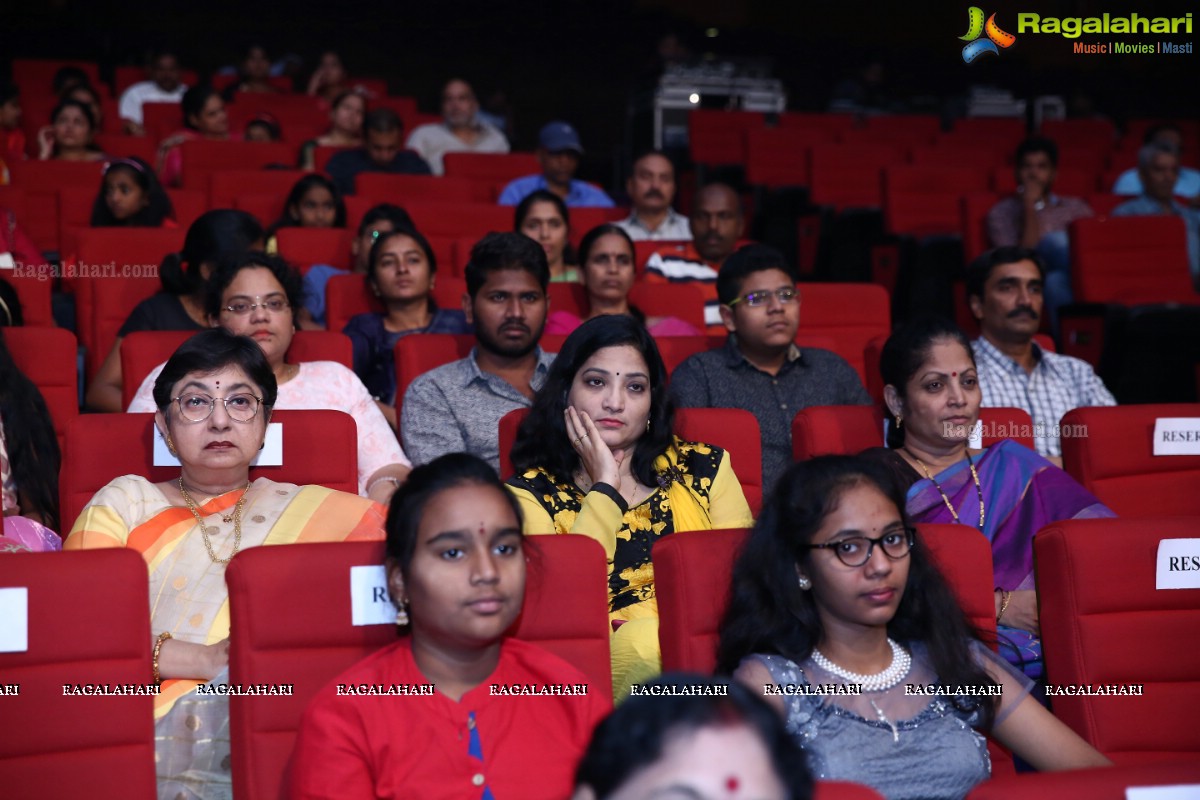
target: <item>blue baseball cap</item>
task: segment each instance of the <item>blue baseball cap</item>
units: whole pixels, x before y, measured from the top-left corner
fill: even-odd
[[[577,132],[569,123],[562,121],[555,121],[547,124],[541,129],[538,139],[539,147],[551,152],[573,151],[580,155],[584,152]]]

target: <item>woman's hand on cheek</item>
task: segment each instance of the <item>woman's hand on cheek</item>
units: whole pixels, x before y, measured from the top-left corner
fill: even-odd
[[[566,409],[566,428],[571,444],[579,455],[584,468],[593,483],[606,483],[617,489],[620,485],[620,460],[600,437],[595,425],[586,413],[577,411],[572,405]]]

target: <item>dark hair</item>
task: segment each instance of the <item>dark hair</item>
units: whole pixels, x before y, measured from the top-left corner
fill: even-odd
[[[893,331],[883,347],[880,364],[880,369],[884,384],[893,386],[900,399],[905,399],[908,381],[916,374],[927,359],[934,344],[940,340],[949,339],[961,344],[974,366],[975,359],[970,340],[956,324],[942,317],[928,316],[913,319]],[[888,424],[887,446],[894,449],[902,447],[904,443],[904,427]]]
[[[426,257],[431,275],[435,274],[437,266],[436,257],[432,247],[426,238],[414,228],[399,226],[389,232],[381,233],[375,240],[371,249],[368,269],[365,277],[369,288],[378,286],[375,273],[378,262],[382,254],[384,243],[395,237],[403,236],[413,239]]]
[[[184,342],[167,361],[154,384],[153,396],[156,407],[165,414],[169,413],[172,388],[190,373],[211,374],[227,367],[239,367],[259,388],[262,394],[262,402],[268,412],[275,406],[278,390],[276,378],[260,346],[250,337],[232,334],[220,326],[199,332]]]
[[[364,115],[363,126],[364,137],[370,132],[388,133],[394,131],[403,132],[403,122],[399,115],[392,109],[384,107],[371,110]]]
[[[965,272],[966,298],[983,297],[985,285],[993,270],[997,267],[1026,260],[1032,261],[1038,269],[1039,277],[1045,279],[1045,262],[1035,250],[1018,246],[1005,246],[986,251],[970,263]]]
[[[93,137],[96,132],[97,123],[94,113],[88,104],[74,99],[66,98],[59,101],[53,110],[50,117],[51,125],[55,123],[62,112],[69,108],[74,108],[79,110],[83,114],[89,125],[89,132]],[[93,142],[88,144],[88,149],[95,150],[99,149]],[[58,145],[56,141],[54,148],[56,154],[58,150]]]
[[[12,476],[17,488],[32,507],[23,510],[41,514],[46,527],[60,533],[58,478],[61,461],[59,445],[45,401],[35,384],[23,374],[13,359],[0,331],[0,414]]]
[[[51,89],[55,95],[61,95],[66,91],[78,85],[90,85],[90,79],[88,75],[82,68],[71,65],[67,65],[57,69],[52,77]]]
[[[780,251],[768,245],[760,244],[745,245],[729,256],[719,269],[716,284],[719,302],[724,305],[734,302],[740,294],[744,280],[753,273],[770,270],[779,270],[787,274],[793,283],[797,280],[797,273]]]
[[[636,152],[630,164],[627,176],[631,178],[635,175],[636,164],[645,158],[652,156],[658,156],[668,161],[671,165],[673,173],[677,171],[674,160],[665,152],[659,149],[653,148],[647,148]]]
[[[219,93],[210,84],[201,84],[190,88],[183,94],[180,104],[184,127],[193,130],[199,130],[190,120],[193,116],[199,117],[208,101],[213,96],[221,97]]]
[[[303,306],[303,280],[299,272],[292,268],[281,258],[261,252],[252,251],[227,255],[218,262],[205,287],[205,310],[210,317],[217,318],[220,314],[223,294],[243,269],[262,268],[269,270],[283,288],[289,304],[294,313]]]
[[[14,99],[18,99],[20,95],[19,89],[14,83],[7,81],[0,81],[0,105],[4,105]]]
[[[444,454],[430,462],[414,468],[391,498],[386,520],[386,559],[400,568],[401,574],[407,576],[416,547],[418,530],[425,507],[434,496],[444,490],[464,485],[475,485],[493,488],[504,496],[512,509],[519,525],[523,519],[518,501],[499,479],[494,468],[477,456],[463,452]]]
[[[267,231],[267,237],[271,236],[281,228],[292,227],[302,227],[299,215],[293,213],[293,209],[298,207],[307,193],[313,188],[318,187],[326,189],[331,195],[335,204],[335,218],[333,227],[343,228],[346,224],[346,210],[344,201],[338,188],[330,179],[319,173],[310,173],[297,180],[289,192],[285,202],[283,214]]]
[[[587,262],[590,257],[592,249],[601,238],[611,235],[621,236],[628,244],[632,258],[636,261],[636,248],[631,237],[625,229],[614,223],[604,223],[589,230],[581,240],[578,260],[581,270],[586,270]],[[645,314],[632,304],[628,304],[629,313],[641,324],[645,325]]]
[[[348,89],[338,93],[331,102],[330,107],[331,110],[337,109],[345,100],[351,97],[358,97],[363,100],[365,110],[366,105],[366,99],[360,91],[356,89]]]
[[[714,181],[705,184],[697,189],[694,197],[693,208],[693,213],[699,210],[703,196],[709,189],[720,188],[726,190],[732,194],[735,199],[735,205],[739,218],[744,218],[745,214],[745,210],[741,195],[733,187],[726,183],[718,181]]]
[[[254,118],[247,122],[244,130],[247,134],[252,127],[260,126],[266,129],[270,140],[274,142],[280,141],[282,136],[281,126],[275,117],[265,112],[259,112]]]
[[[1182,130],[1177,124],[1170,122],[1161,122],[1152,125],[1147,128],[1143,137],[1143,144],[1149,144],[1155,141],[1160,134],[1167,131],[1173,131],[1182,138]]]
[[[364,235],[374,223],[384,220],[390,221],[394,228],[404,227],[414,229],[416,226],[408,212],[400,206],[388,203],[382,203],[372,207],[364,214],[357,231],[358,236]]]
[[[1048,138],[1039,136],[1033,136],[1025,139],[1017,146],[1014,163],[1016,169],[1020,169],[1021,164],[1025,156],[1035,153],[1046,153],[1053,167],[1057,167],[1058,161],[1058,148],[1054,141]]]
[[[568,206],[560,196],[544,189],[538,189],[530,193],[515,207],[514,216],[514,232],[522,233],[521,229],[534,204],[541,202],[548,202],[552,203],[563,220],[565,228],[569,231],[570,219]],[[576,264],[576,258],[568,236],[568,241],[564,244],[563,259],[564,264]]]
[[[632,472],[643,485],[655,486],[654,460],[665,453],[673,441],[674,407],[667,391],[667,372],[654,340],[643,325],[631,317],[623,315],[603,315],[585,321],[568,336],[551,366],[545,382],[534,398],[531,409],[520,425],[511,455],[513,465],[518,474],[525,470],[541,467],[559,479],[569,479],[580,465],[579,456],[569,442],[564,416],[568,395],[576,375],[590,357],[602,348],[626,345],[634,347],[647,362],[650,386],[649,429],[637,440],[632,461]]]
[[[163,258],[160,269],[160,277],[164,291],[178,296],[196,294],[203,288],[202,265],[206,263],[213,265],[224,256],[245,251],[264,236],[262,227],[252,215],[244,211],[228,209],[219,209],[205,212],[189,226],[182,252],[168,254]]]
[[[98,91],[89,83],[79,83],[71,86],[64,90],[60,96],[59,100],[73,99],[86,104],[91,108],[90,104],[70,96],[77,92],[81,91],[89,94],[97,109],[102,108],[102,98]],[[96,119],[96,124],[99,124],[100,120]],[[95,116],[95,111],[92,115]]]
[[[795,568],[812,557],[806,546],[831,512],[837,509],[848,489],[858,486],[873,486],[893,503],[906,527],[910,525],[905,509],[905,492],[886,465],[866,457],[836,455],[813,458],[790,466],[767,499],[762,512],[734,566],[730,592],[730,602],[720,628],[717,672],[730,675],[745,657],[755,653],[778,654],[798,664],[807,660],[825,633],[812,592],[800,589]],[[908,556],[909,570],[901,601],[887,628],[890,637],[904,644],[922,643],[927,649],[933,667],[942,685],[989,685],[993,683],[969,652],[970,640],[975,636],[947,583],[924,550],[919,536]],[[951,700],[959,709],[982,710],[989,724],[995,705],[964,697]]]
[[[13,285],[0,276],[0,327],[20,327],[24,325],[23,312],[19,295]]]
[[[544,249],[536,242],[523,234],[491,232],[487,234],[474,245],[464,271],[468,294],[473,299],[486,281],[490,273],[502,270],[523,270],[533,275],[544,293],[547,289],[550,277],[548,264]]]
[[[175,216],[173,207],[169,197],[160,182],[153,168],[143,160],[134,155],[109,162],[104,169],[99,192],[94,202],[91,218],[91,226],[96,227],[120,226],[157,227],[162,226],[164,220]],[[106,179],[108,175],[117,170],[128,172],[142,191],[147,200],[147,205],[127,220],[117,220],[110,210],[106,201]]]
[[[708,728],[743,728],[759,740],[769,754],[774,773],[784,787],[787,800],[807,800],[812,796],[813,780],[805,755],[787,729],[783,718],[751,689],[739,683],[706,676],[670,672],[647,683],[647,687],[694,687],[694,691],[632,696],[621,704],[594,728],[591,740],[576,770],[574,787],[588,786],[599,800],[607,800],[636,775],[658,762],[671,744]]]

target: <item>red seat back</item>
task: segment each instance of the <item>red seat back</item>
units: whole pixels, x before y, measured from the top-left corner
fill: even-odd
[[[207,186],[199,187],[208,190],[211,208],[235,208],[237,199],[244,195],[276,195],[282,202],[297,181],[306,175],[305,171],[296,169],[276,170],[265,170],[258,167],[242,168],[230,167],[210,170]]]
[[[765,113],[750,111],[730,111],[699,109],[688,112],[688,146],[691,160],[696,164],[717,165],[744,164],[745,159],[745,146],[744,131],[765,127]]]
[[[1181,710],[1200,707],[1200,649],[1179,640],[1200,628],[1200,589],[1157,590],[1155,571],[1162,539],[1195,539],[1200,517],[1073,520],[1051,524],[1035,535],[1034,550],[1044,652],[1049,684],[1095,685],[1136,684],[1144,686],[1142,696],[1054,696],[1054,714],[1100,751],[1121,764],[1187,758],[1200,763],[1200,731]],[[1195,495],[1197,482],[1189,488]]]
[[[126,549],[105,549],[80,552],[16,554],[0,558],[0,588],[26,588],[28,600],[28,646],[25,651],[0,653],[0,674],[5,684],[19,686],[19,693],[3,697],[5,725],[0,726],[0,748],[5,798],[82,797],[150,799],[156,797],[153,696],[64,696],[63,686],[80,684],[139,685],[150,683],[151,635],[147,565],[139,553]],[[64,613],[63,601],[86,586],[94,601],[73,603],[70,613]]]
[[[90,414],[77,416],[69,425],[60,480],[61,514],[65,527],[69,527],[98,490],[118,476],[132,474],[142,476],[155,483],[178,478],[179,466],[153,466],[153,438],[156,434],[152,413],[132,414]],[[341,411],[323,410],[277,410],[272,415],[272,422],[282,423],[284,464],[280,466],[252,466],[250,480],[263,477],[299,485],[316,484],[356,494],[358,490],[357,467],[357,429],[353,418]]]
[[[1200,762],[1194,759],[1184,761],[1131,766],[1125,765],[1056,772],[1030,773],[997,777],[979,784],[967,796],[967,800],[1025,800],[1029,798],[1053,798],[1057,800],[1127,800],[1127,790],[1133,787],[1168,786],[1200,784]]]
[[[345,228],[317,228],[287,227],[279,229],[276,233],[276,238],[279,255],[293,265],[304,268],[317,264],[324,264],[341,269],[351,269],[351,247],[356,231]],[[361,284],[361,276],[355,276]]]
[[[65,435],[68,425],[79,413],[79,398],[76,337],[69,331],[59,328],[9,327],[4,330],[5,343],[16,365],[26,377],[36,385],[46,403],[60,447],[64,446]]]
[[[61,188],[78,187],[87,188],[94,192],[98,190],[102,173],[103,162],[50,161],[13,162],[8,164],[11,184],[24,190],[26,207],[21,223],[27,235],[42,251],[57,251],[59,247],[59,228],[58,193]]]
[[[1192,286],[1189,269],[1185,225],[1180,217],[1172,215],[1078,219],[1071,224],[1071,278],[1076,302],[1117,303],[1131,305],[1146,303],[1176,302],[1198,304],[1200,297]]]
[[[443,162],[446,177],[461,177],[491,182],[508,181],[527,175],[541,173],[541,166],[536,154],[525,152],[501,153],[478,153],[454,152],[443,155]]]
[[[355,178],[355,195],[369,200],[372,204],[391,203],[405,207],[412,201],[427,201],[461,203],[490,202],[492,198],[477,194],[477,184],[469,178],[448,178],[444,176],[396,174],[371,172],[361,172]]]
[[[182,143],[182,187],[190,189],[206,189],[213,173],[219,170],[234,169],[260,169],[272,164],[290,165],[296,163],[296,147],[280,142],[265,143],[230,140],[221,141],[203,140],[191,140]]]
[[[680,364],[692,355],[709,350],[713,347],[713,343],[708,336],[688,336],[676,337],[662,337],[655,340],[660,354],[669,375]]]
[[[1125,406],[1076,408],[1063,415],[1062,445],[1064,468],[1089,491],[1119,515],[1156,516],[1200,515],[1200,456],[1154,456],[1153,449],[1155,421],[1160,418],[1200,418],[1200,404],[1155,404]]]
[[[793,459],[797,461],[806,460],[815,456],[835,454],[851,455],[884,444],[882,422],[879,410],[874,406],[813,406],[800,410],[793,419],[791,430]]]
[[[647,283],[635,282],[630,291],[628,298],[630,304],[644,313],[647,318],[660,317],[675,317],[693,326],[697,331],[704,332],[707,326],[704,321],[704,294],[698,285],[687,283]],[[663,337],[662,341],[675,337]]]
[[[0,277],[11,285],[15,291],[20,304],[25,327],[52,327],[56,324],[52,312],[52,283],[49,279],[41,280],[37,277],[14,277],[11,272],[0,273]]]
[[[883,182],[885,219],[887,228],[891,232],[918,236],[954,234],[961,230],[961,212],[959,198],[966,192],[987,190],[987,176],[976,166],[958,166],[894,165],[885,168]]]
[[[405,207],[420,231],[427,236],[482,238],[486,233],[511,231],[513,227],[513,207],[482,203],[466,203],[422,200],[406,203]]]
[[[475,344],[475,337],[471,335],[431,334],[412,334],[397,340],[393,353],[396,376],[396,391],[395,406],[398,425],[402,417],[402,406],[404,395],[411,384],[418,376],[435,368],[467,356]]]
[[[340,673],[377,650],[398,640],[397,629],[391,625],[351,625],[350,568],[383,563],[383,543],[357,543],[300,544],[282,548],[252,548],[237,555],[228,567],[231,625],[230,682],[249,684],[285,681],[294,685],[292,697],[238,698],[230,703],[234,793],[244,800],[274,800],[280,796],[280,787],[304,709],[317,693]],[[537,644],[573,664],[589,678],[590,691],[612,699],[606,572],[603,548],[585,536],[535,536],[526,538],[528,572],[523,612],[512,633],[517,638]]]
[[[863,144],[845,144],[813,145],[811,152],[811,200],[818,205],[829,205],[839,209],[850,207],[882,207],[882,172],[885,167],[903,162],[903,147],[889,143],[867,143]]]
[[[799,333],[829,337],[838,344],[837,350],[858,372],[865,385],[867,370],[863,354],[868,343],[877,336],[888,336],[891,331],[890,299],[884,287],[872,284],[830,283],[800,283],[801,300]]]

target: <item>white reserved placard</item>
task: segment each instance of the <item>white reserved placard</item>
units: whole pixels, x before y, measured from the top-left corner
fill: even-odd
[[[15,260],[10,252],[0,252],[0,269],[15,269]]]
[[[351,566],[350,575],[350,587],[352,607],[352,625],[356,626],[386,624],[395,624],[397,611],[388,592],[386,571],[383,565]]]
[[[1126,787],[1126,800],[1195,800],[1200,797],[1200,784],[1174,785],[1139,787]]]
[[[283,423],[275,422],[269,424],[266,433],[264,447],[251,462],[251,466],[283,466]],[[177,457],[171,454],[162,436],[155,432],[154,439],[153,466],[182,466]]]
[[[13,587],[11,588],[0,588],[0,652],[26,652],[28,648],[28,589],[24,587]]]
[[[1153,443],[1153,456],[1179,455],[1200,455],[1200,418],[1157,418],[1155,424]]]
[[[983,424],[982,419],[978,419],[972,428],[968,440],[968,447],[972,449],[983,449]]]
[[[1156,589],[1183,589],[1200,588],[1200,537],[1186,539],[1165,539],[1160,541],[1157,553],[1156,566]]]

